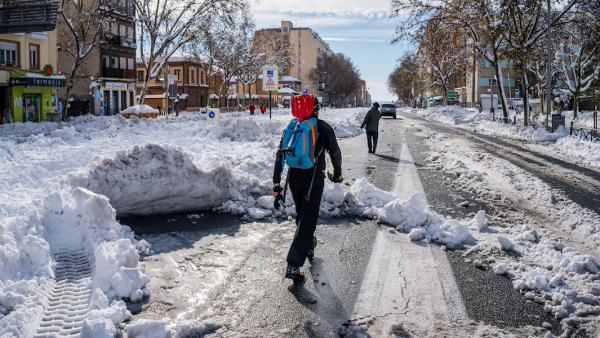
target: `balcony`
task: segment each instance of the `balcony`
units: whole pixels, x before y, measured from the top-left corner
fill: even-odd
[[[137,75],[135,70],[122,70],[123,79],[124,78],[137,78]]]
[[[121,44],[121,37],[117,35],[104,34],[104,43],[112,45],[120,46]]]
[[[122,69],[112,68],[107,68],[103,67],[102,70],[102,77],[111,78],[123,78],[123,71]]]

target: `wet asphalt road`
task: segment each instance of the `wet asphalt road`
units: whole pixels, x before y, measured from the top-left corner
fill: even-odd
[[[280,227],[270,233],[236,265],[225,283],[217,286],[203,306],[196,307],[184,317],[215,320],[225,325],[211,335],[215,337],[242,336],[255,337],[272,336],[295,337],[336,337],[341,326],[347,322],[357,297],[378,225],[368,220],[349,218],[321,220],[316,231],[319,242],[314,260],[306,264],[304,270],[308,281],[298,286],[282,278],[286,254],[294,230],[293,226],[265,222],[258,226]],[[426,193],[428,202],[436,212],[461,219],[478,210],[485,210],[488,215],[519,210],[518,206],[507,203],[486,203],[467,192],[458,190],[446,182],[451,176],[427,167],[426,159],[430,150],[425,142],[426,135],[415,128],[402,128],[403,124],[412,119],[432,130],[455,137],[465,137],[481,144],[481,151],[506,159],[533,172],[536,176],[574,196],[585,191],[589,193],[589,186],[569,190],[572,184],[553,175],[535,169],[538,164],[535,158],[550,162],[594,180],[600,180],[597,172],[536,153],[516,145],[423,119],[411,113],[401,113],[398,120],[382,119],[378,155],[367,155],[364,135],[356,138],[340,140],[344,161],[344,175],[348,183],[365,176],[380,189],[390,191],[393,186],[402,142],[408,144]],[[470,319],[487,323],[501,328],[522,327],[526,325],[540,326],[544,322],[552,323],[555,335],[561,332],[557,322],[545,313],[542,306],[528,301],[513,289],[509,278],[495,275],[489,268],[476,268],[463,258],[461,250],[447,253],[452,269]],[[246,222],[233,215],[204,212],[205,218],[193,225],[184,214],[121,219],[122,224],[128,225],[140,236],[179,232],[182,238],[201,229],[210,235],[233,236]],[[143,318],[155,319],[176,317],[181,312],[176,302],[163,311],[156,311],[156,296],[147,302],[129,307],[138,319]],[[496,142],[521,154],[517,156],[507,156],[505,148],[494,148],[473,136]],[[459,203],[466,200],[470,202],[469,208],[458,207]]]

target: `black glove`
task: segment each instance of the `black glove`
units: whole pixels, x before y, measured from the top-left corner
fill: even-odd
[[[283,190],[284,189],[280,186],[274,186],[272,189],[272,191],[277,193],[279,194],[275,197],[274,204],[274,208],[277,210],[279,210],[280,206],[280,202],[283,198],[282,194],[281,193]]]
[[[328,177],[331,182],[335,183],[339,183],[343,182],[343,178],[342,176],[338,177],[332,177],[334,176],[330,173],[332,172],[328,172]]]

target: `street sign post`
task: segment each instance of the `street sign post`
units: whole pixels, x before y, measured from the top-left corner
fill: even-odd
[[[263,91],[269,91],[269,115],[271,119],[272,113],[272,109],[271,105],[272,99],[272,91],[278,91],[278,67],[265,66],[267,67],[263,67]]]

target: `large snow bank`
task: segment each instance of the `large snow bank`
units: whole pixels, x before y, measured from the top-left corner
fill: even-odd
[[[600,167],[600,143],[595,143],[583,140],[577,137],[565,137],[557,140],[556,144],[549,145],[547,148],[560,154],[573,158],[577,161],[594,166]]]
[[[208,209],[224,202],[231,197],[230,191],[232,178],[230,172],[223,163],[215,163],[213,167],[205,171],[199,168],[193,161],[193,156],[185,152],[180,147],[168,146],[149,143],[127,150],[117,151],[114,157],[97,158],[90,163],[87,172],[69,173],[63,182],[73,189],[80,187],[93,191],[108,197],[112,206],[116,209],[119,215],[172,213],[184,211]]]

